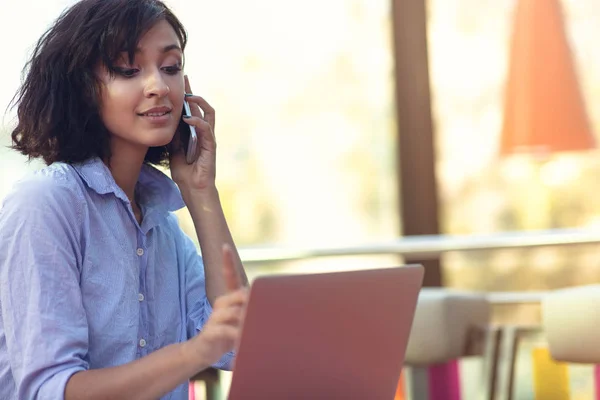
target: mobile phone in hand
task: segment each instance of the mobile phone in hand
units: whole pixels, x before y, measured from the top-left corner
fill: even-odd
[[[197,156],[198,140],[197,134],[194,126],[188,124],[184,124],[189,127],[189,136],[187,142],[184,147],[186,154],[186,163],[191,164],[195,161]],[[192,116],[191,110],[188,102],[184,99],[184,115]]]

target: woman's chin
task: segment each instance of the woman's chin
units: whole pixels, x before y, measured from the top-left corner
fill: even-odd
[[[118,142],[122,143],[122,145],[126,145],[138,147],[140,146],[148,148],[155,147],[163,147],[169,144],[173,140],[174,134],[173,130],[169,129],[161,132],[157,130],[153,131],[141,131],[128,135],[118,135],[116,134],[112,135],[112,140]],[[116,144],[117,148],[120,144]]]
[[[162,147],[166,146],[171,143],[171,142],[170,138],[169,140],[159,141],[154,142],[148,145],[148,147]]]
[[[168,145],[173,140],[174,134],[168,134],[170,135],[159,136],[154,138],[153,138],[145,144],[149,147],[162,147]]]

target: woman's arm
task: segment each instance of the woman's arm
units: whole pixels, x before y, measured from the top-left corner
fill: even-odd
[[[226,353],[234,349],[240,337],[244,309],[247,299],[247,290],[239,287],[239,279],[235,270],[231,253],[226,248],[223,255],[224,265],[222,272],[228,292],[216,301],[211,316],[199,334],[186,342],[167,346],[133,362],[116,367],[82,371],[73,374],[67,383],[65,393],[65,400],[136,399],[156,399],[170,392],[200,371],[215,363]]]
[[[126,399],[156,399],[161,397],[187,381],[190,377],[211,364],[199,355],[195,357],[190,355],[199,353],[189,350],[190,343],[186,343],[176,344],[165,347],[131,363],[111,368],[96,369],[77,372],[68,380],[65,391],[65,400]]]
[[[248,286],[248,281],[241,260],[237,251],[223,212],[217,189],[213,188],[196,191],[188,189],[182,191],[183,198],[190,212],[200,244],[205,272],[205,281],[207,297],[212,305],[218,297],[226,292],[226,286],[223,274],[223,249],[223,245],[227,245],[231,249],[234,265],[242,286]]]
[[[174,153],[171,158],[170,165],[172,178],[178,185],[185,203],[189,210],[192,217],[201,249],[204,264],[206,284],[206,293],[210,303],[214,304],[215,299],[226,291],[226,287],[222,272],[222,249],[225,245],[231,250],[238,276],[242,285],[247,287],[248,281],[245,272],[224,215],[215,181],[216,173],[216,139],[214,130],[215,126],[215,111],[206,100],[199,96],[192,95],[191,87],[186,75],[185,79],[186,99],[190,104],[192,115],[183,119],[187,123],[195,128],[199,136],[199,154],[197,160],[191,165],[186,162],[182,149]]]

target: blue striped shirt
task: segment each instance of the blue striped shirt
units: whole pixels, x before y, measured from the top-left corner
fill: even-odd
[[[116,366],[136,360],[166,345],[185,341],[200,331],[212,310],[206,296],[203,263],[193,242],[180,228],[173,212],[184,206],[179,190],[172,180],[154,167],[143,165],[135,193],[143,215],[141,227],[137,222],[127,196],[116,184],[108,168],[97,158],[80,164],[56,163],[22,179],[5,199],[0,212],[0,399],[62,399],[68,378],[78,371]],[[183,384],[163,399],[187,399],[187,384]],[[229,370],[234,354],[226,354],[215,367]]]

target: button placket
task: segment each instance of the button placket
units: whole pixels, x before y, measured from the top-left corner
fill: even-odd
[[[142,232],[138,231],[137,243],[138,245],[136,252],[139,264],[139,287],[137,297],[139,304],[140,302],[139,313],[140,322],[139,333],[139,338],[138,347],[143,354],[147,351],[149,351],[148,342],[149,338],[148,323],[148,315],[146,299],[146,281],[145,283],[147,264],[147,257],[145,249],[146,245],[146,241]]]

